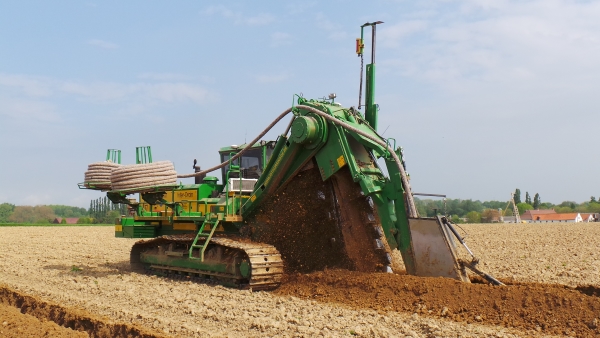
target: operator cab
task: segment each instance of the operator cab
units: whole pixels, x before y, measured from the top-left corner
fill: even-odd
[[[239,174],[241,173],[243,179],[259,179],[262,174],[264,169],[270,158],[275,145],[275,141],[260,141],[243,153],[241,157],[234,160],[231,164],[240,166],[240,172],[233,172],[229,173],[229,178],[239,178]],[[228,147],[221,148],[219,152],[221,158],[221,162],[225,162],[247,146],[244,144],[239,146],[235,145]],[[227,173],[229,169],[229,164],[221,169],[222,172],[223,182],[226,182]]]

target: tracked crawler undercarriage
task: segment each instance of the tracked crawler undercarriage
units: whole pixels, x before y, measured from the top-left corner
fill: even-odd
[[[279,285],[283,271],[283,262],[279,253],[273,246],[267,244],[248,242],[225,238],[212,238],[208,245],[203,262],[199,262],[200,259],[196,253],[191,259],[187,256],[194,237],[187,235],[166,236],[140,241],[133,246],[131,253],[132,270],[143,271],[164,275],[176,275],[189,277],[199,281],[210,282],[242,288],[251,288],[255,290],[270,289]]]

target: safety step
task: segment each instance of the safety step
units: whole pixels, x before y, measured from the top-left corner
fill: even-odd
[[[215,219],[211,219],[210,217],[206,217],[205,221],[203,222],[190,247],[188,254],[188,259],[198,259],[203,262],[204,260],[204,255],[206,248],[212,237],[217,227],[220,220],[219,218]],[[211,225],[211,230],[207,233],[203,231],[207,225]],[[193,256],[194,250],[199,250],[198,258]],[[204,244],[197,244],[199,240]]]

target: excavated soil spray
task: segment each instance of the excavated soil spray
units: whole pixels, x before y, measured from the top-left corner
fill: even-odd
[[[590,336],[600,333],[598,315],[600,311],[600,290],[592,286],[572,288],[567,286],[531,283],[514,283],[504,280],[507,286],[493,286],[479,282],[468,284],[445,278],[426,278],[394,274],[353,272],[345,270],[330,270],[322,272],[288,275],[284,283],[275,293],[328,303],[333,302],[357,309],[372,309],[382,313],[391,311],[416,313],[427,316],[442,317],[461,322],[490,324],[526,330],[535,330],[546,334]]]
[[[284,261],[286,271],[307,273],[328,268],[340,268],[368,272],[383,271],[383,266],[392,262],[386,262],[386,253],[393,255],[386,245],[385,250],[375,250],[375,240],[380,238],[383,232],[377,218],[366,197],[360,194],[360,190],[352,180],[348,168],[343,168],[329,181],[323,181],[316,165],[311,163],[308,169],[302,171],[287,184],[282,190],[267,201],[248,222],[255,241],[268,243],[275,246],[281,254]]]

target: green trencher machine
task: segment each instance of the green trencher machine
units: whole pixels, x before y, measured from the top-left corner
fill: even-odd
[[[106,191],[111,202],[128,204],[130,213],[116,220],[115,237],[144,238],[134,245],[131,252],[131,263],[134,270],[252,289],[270,289],[279,286],[284,271],[309,271],[336,267],[369,272],[401,272],[421,276],[441,276],[469,282],[467,270],[473,271],[494,284],[502,284],[476,267],[478,262],[453,226],[445,217],[425,218],[418,216],[401,151],[394,139],[382,137],[377,131],[378,106],[375,102],[375,33],[379,21],[363,25],[355,49],[362,62],[364,49],[363,32],[370,27],[372,34],[371,62],[366,65],[365,103],[362,107],[362,73],[358,107],[344,107],[335,101],[335,93],[321,99],[308,99],[295,94],[293,106],[282,113],[256,138],[247,144],[225,147],[219,150],[221,164],[204,171],[194,164],[195,173],[178,175],[177,179],[194,178],[194,184],[172,183],[124,189],[81,184],[82,188]],[[286,115],[291,117],[286,129],[275,141],[262,141],[261,137]],[[139,149],[136,162],[142,165],[152,162],[150,148]],[[106,158],[120,161],[120,155],[110,151]]]

